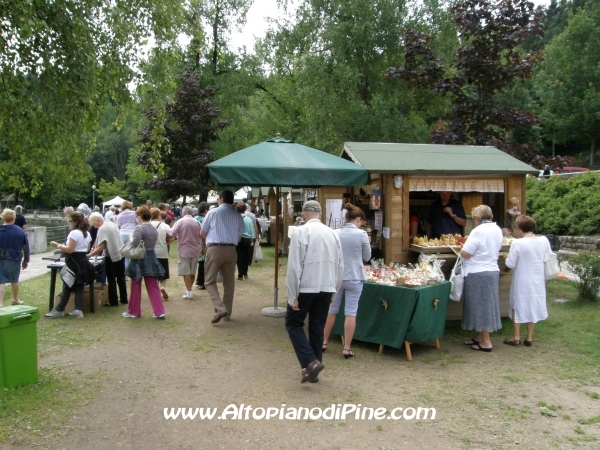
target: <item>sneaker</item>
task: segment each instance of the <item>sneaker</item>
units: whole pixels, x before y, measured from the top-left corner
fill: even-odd
[[[165,287],[161,287],[160,290],[163,300],[168,300],[169,298],[169,296],[167,292]]]
[[[166,314],[163,313],[163,314],[158,315],[158,316],[154,314],[153,315],[152,317],[155,319],[165,319],[166,315]]]
[[[83,318],[84,316],[81,310],[73,310],[73,311],[68,313],[68,316],[78,318]]]
[[[139,318],[139,316],[137,316],[133,315],[128,312],[124,312],[123,314],[122,312],[122,317],[127,318]]]
[[[188,295],[187,293],[182,296],[183,299],[192,299],[194,298],[193,295],[194,294]]]
[[[52,309],[51,311],[45,314],[45,317],[48,318],[59,318],[64,316],[64,312],[62,311],[57,311],[56,309]]]

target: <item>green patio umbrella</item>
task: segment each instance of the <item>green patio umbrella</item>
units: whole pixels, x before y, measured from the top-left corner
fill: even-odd
[[[369,177],[368,170],[362,166],[328,153],[298,144],[292,141],[281,138],[274,138],[236,152],[211,163],[207,167],[207,173],[211,180],[222,185],[311,187],[332,186],[353,186],[366,184]]]
[[[276,137],[231,154],[207,165],[207,176],[214,182],[221,185],[235,185],[275,187],[277,198],[280,199],[279,190],[280,186],[293,187],[354,186],[368,184],[370,179],[368,169],[352,162],[328,153],[308,147],[280,137]],[[269,312],[264,310],[262,314],[279,317],[286,312],[278,308],[278,272],[279,210],[276,215],[274,306]]]

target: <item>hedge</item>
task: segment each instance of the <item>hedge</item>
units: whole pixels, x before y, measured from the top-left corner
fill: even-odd
[[[557,175],[546,179],[527,177],[527,211],[536,221],[538,225],[538,233],[545,234],[587,236],[600,233],[600,174],[592,172],[587,172],[573,176],[569,179]]]

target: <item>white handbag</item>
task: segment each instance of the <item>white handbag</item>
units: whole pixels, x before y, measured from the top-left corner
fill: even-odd
[[[449,299],[458,302],[462,299],[464,288],[463,261],[460,255],[457,255],[457,260],[452,270],[451,275],[449,280],[452,284],[450,295]]]
[[[558,261],[557,254],[553,252],[548,252],[544,258],[544,273],[546,281],[553,279],[560,273],[560,267]]]

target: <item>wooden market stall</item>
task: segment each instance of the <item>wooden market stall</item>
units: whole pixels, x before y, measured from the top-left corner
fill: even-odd
[[[467,215],[467,223],[462,234],[467,235],[473,227],[470,213],[472,208],[480,204],[485,204],[491,207],[496,222],[503,228],[510,225],[510,216],[507,212],[511,199],[520,205],[521,212],[525,214],[525,178],[527,174],[537,172],[534,168],[493,147],[478,146],[391,143],[366,143],[346,142],[339,157],[352,161],[370,170],[371,184],[362,186],[320,188],[319,199],[323,206],[328,199],[345,199],[363,208],[367,216],[367,231],[371,230],[371,240],[375,255],[384,259],[386,263],[409,263],[418,261],[419,252],[409,240],[409,219],[411,215],[418,215],[420,232],[424,235],[430,204],[437,199],[437,191],[452,191],[455,199],[461,202]],[[501,270],[500,292],[502,316],[508,316],[508,298],[512,274],[507,272],[504,261],[508,252],[501,252],[499,259]],[[450,302],[447,312],[447,320],[461,319],[462,303]],[[449,251],[439,256],[447,260],[443,267],[447,278],[457,256]],[[516,236],[516,230],[510,230]]]

